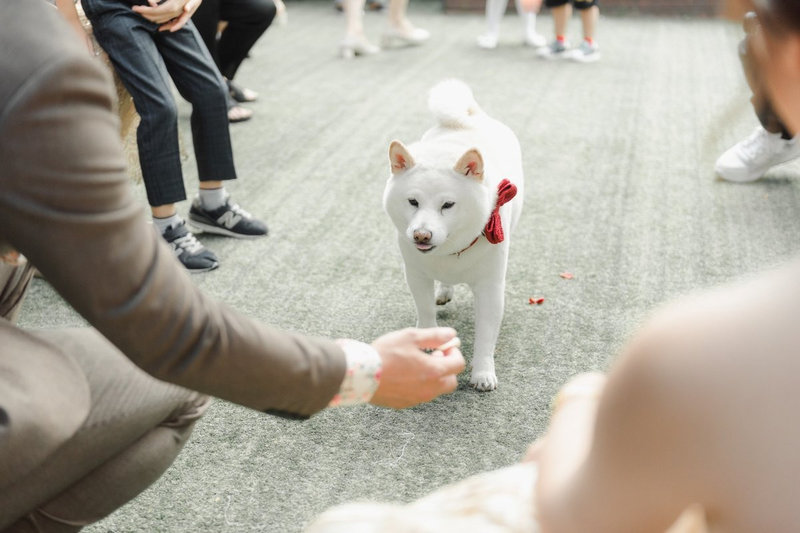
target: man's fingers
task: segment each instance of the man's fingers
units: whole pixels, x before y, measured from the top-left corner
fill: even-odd
[[[440,394],[450,393],[456,390],[458,383],[456,376],[451,374],[440,379],[442,390]]]
[[[184,12],[181,16],[176,19],[171,25],[170,30],[172,32],[178,31],[180,29],[184,26],[191,16],[191,12]]]
[[[198,8],[200,4],[200,0],[190,0],[185,4],[184,8],[184,12],[191,14],[190,15],[194,13],[194,11]]]
[[[453,338],[438,346],[436,350],[446,354],[450,350],[454,348],[458,348],[462,345],[459,337],[453,337]]]
[[[139,7],[142,9],[136,10],[136,12],[146,19],[157,24],[163,24],[173,19],[175,17],[170,13],[156,12],[154,9],[143,6],[134,6],[134,8]]]
[[[148,0],[149,6],[143,5],[136,5],[132,7],[133,11],[141,15],[149,20],[158,24],[162,24],[167,23],[177,18],[184,13],[183,8],[177,8],[173,2],[167,2],[160,4],[155,0]]]
[[[434,359],[434,360],[444,375],[454,375],[458,374],[464,370],[466,366],[466,363],[462,354],[458,348],[452,348],[446,357],[439,357]]]
[[[443,327],[438,327],[434,328],[430,328],[414,330],[415,339],[414,340],[415,344],[421,349],[434,349],[456,337],[456,332],[453,328]]]

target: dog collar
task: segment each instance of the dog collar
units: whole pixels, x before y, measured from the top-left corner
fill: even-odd
[[[478,236],[467,246],[461,250],[450,255],[455,255],[458,257],[469,249],[475,244],[477,243],[481,236],[485,236],[483,232]]]
[[[499,212],[499,208],[515,197],[517,193],[517,187],[507,179],[503,179],[498,185],[498,194],[496,204],[481,234],[474,239],[468,246],[453,254],[459,256],[477,243],[481,236],[485,236],[491,244],[496,244],[504,241],[504,234],[502,226],[502,221]]]

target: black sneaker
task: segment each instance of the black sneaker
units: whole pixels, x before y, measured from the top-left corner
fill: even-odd
[[[207,210],[203,208],[200,199],[196,198],[192,203],[189,213],[189,219],[193,225],[206,232],[239,238],[250,238],[262,236],[268,233],[266,225],[228,199],[224,205],[214,210]]]
[[[170,226],[162,235],[169,245],[178,259],[189,272],[203,272],[215,269],[219,266],[218,260],[214,253],[205,248],[186,227],[185,221],[181,221],[180,225],[174,226]]]

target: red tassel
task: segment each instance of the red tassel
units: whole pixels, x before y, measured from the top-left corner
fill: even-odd
[[[498,186],[498,195],[496,205],[490,216],[489,220],[484,229],[484,233],[488,241],[493,244],[501,243],[504,239],[504,235],[501,218],[499,212],[500,207],[515,197],[517,193],[517,187],[507,179],[503,179]]]

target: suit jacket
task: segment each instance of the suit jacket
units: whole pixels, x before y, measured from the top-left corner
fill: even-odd
[[[110,75],[99,61],[91,57],[55,9],[42,0],[1,0],[0,5],[0,251],[13,247],[25,255],[70,305],[142,369],[157,378],[263,411],[304,418],[324,408],[340,387],[346,367],[344,352],[332,341],[286,333],[250,319],[202,295],[145,218],[141,205],[132,197],[116,117],[112,110],[113,89]],[[0,473],[3,469],[4,427],[15,428],[15,420],[24,419],[32,398],[40,397],[48,387],[33,384],[58,376],[68,381],[74,367],[67,361],[46,363],[52,355],[35,356],[53,348],[43,345],[0,318]],[[75,410],[79,410],[81,393],[63,385],[61,393],[75,398]],[[53,399],[41,411],[57,407],[61,400]]]

